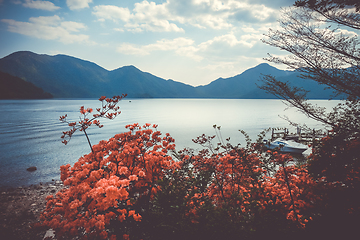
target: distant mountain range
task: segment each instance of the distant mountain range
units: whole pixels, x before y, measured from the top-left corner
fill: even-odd
[[[258,81],[262,74],[270,74],[276,77],[280,80],[284,80],[310,91],[307,97],[315,99],[328,99],[331,94],[331,90],[324,90],[324,87],[311,80],[305,80],[298,77],[296,72],[280,70],[265,63],[249,69],[238,75],[228,78],[220,78],[204,86],[193,86],[171,80],[166,80],[140,70],[133,66],[126,66],[110,71],[107,70],[91,62],[64,55],[59,55],[53,56],[36,54],[28,51],[14,52],[0,60],[0,71],[22,79],[27,83],[31,83],[49,93],[56,98],[96,98],[103,95],[107,96],[120,95],[127,92],[129,98],[224,98],[249,99],[253,98],[270,99],[275,97],[258,88],[256,84],[262,84]]]
[[[41,88],[37,87],[33,84],[31,82],[27,82],[23,80],[22,79],[0,71],[0,99],[41,99],[52,98],[53,96],[49,93],[44,92]]]

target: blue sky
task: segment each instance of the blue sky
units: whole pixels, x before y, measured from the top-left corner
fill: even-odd
[[[165,79],[171,79],[195,86],[207,84],[220,77],[230,77],[238,74],[265,61],[268,52],[277,55],[283,54],[275,48],[263,44],[260,40],[269,28],[277,28],[277,20],[280,15],[280,8],[293,5],[294,0],[161,0],[157,1],[143,0],[52,0],[47,1],[37,0],[0,0],[0,59],[16,51],[32,51],[36,53],[49,55],[64,54],[93,62],[108,70],[112,70],[124,66],[133,65],[143,71],[148,72]]]

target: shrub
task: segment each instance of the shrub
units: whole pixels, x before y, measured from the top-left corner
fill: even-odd
[[[148,208],[151,200],[159,189],[157,182],[163,178],[165,170],[174,166],[172,159],[167,152],[174,149],[174,140],[168,134],[162,137],[160,131],[156,131],[156,124],[151,128],[149,123],[142,128],[137,124],[125,126],[130,131],[116,135],[107,141],[100,141],[99,144],[93,146],[93,152],[82,157],[71,168],[69,164],[61,167],[61,179],[67,188],[57,193],[55,197],[48,195],[46,209],[42,216],[43,225],[53,228],[59,237],[82,236],[83,239],[103,239],[120,237],[127,238],[142,218],[141,214]]]
[[[157,125],[146,124],[142,127],[138,124],[126,125],[129,131],[115,135],[107,141],[103,140],[92,147],[85,130],[92,124],[102,127],[96,118],[105,117],[110,119],[119,114],[119,108],[115,106],[122,97],[117,96],[110,99],[103,97],[99,99],[103,103],[97,114],[93,114],[93,120],[87,117],[93,110],[80,107],[81,118],[79,122],[66,122],[66,116],[59,118],[72,128],[63,134],[63,138],[70,138],[76,130],[84,131],[92,152],[83,156],[71,168],[70,164],[61,167],[61,179],[66,187],[54,196],[48,196],[46,208],[41,217],[42,225],[54,229],[58,238],[107,239],[218,239],[258,239],[271,235],[281,238],[312,236],[319,228],[323,232],[329,226],[339,227],[342,221],[356,229],[352,222],[358,222],[359,210],[357,194],[359,190],[359,141],[358,134],[354,134],[352,138],[345,137],[335,129],[333,134],[323,139],[314,148],[308,164],[298,165],[292,156],[279,153],[275,150],[264,150],[261,145],[261,135],[257,143],[252,143],[246,134],[247,145],[243,147],[232,145],[221,140],[220,127],[213,126],[221,142],[213,146],[212,140],[216,137],[203,135],[192,141],[205,147],[198,152],[187,149],[175,153],[175,140],[167,133],[164,137],[157,129]],[[108,111],[114,111],[113,116]]]

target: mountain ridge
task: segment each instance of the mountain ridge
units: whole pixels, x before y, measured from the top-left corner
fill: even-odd
[[[48,93],[43,91],[43,89],[37,87],[33,84],[29,82],[27,82],[19,78],[6,73],[0,71],[0,99],[48,99],[53,97],[52,95]]]
[[[265,63],[260,64],[252,68],[246,70],[240,74],[227,78],[219,78],[206,85],[196,86],[197,87],[170,79],[166,80],[147,72],[143,72],[135,66],[131,65],[121,67],[109,71],[93,62],[66,55],[60,54],[52,56],[44,54],[38,54],[28,51],[15,52],[5,57],[0,59],[0,70],[9,74],[20,78],[37,86],[50,93],[56,98],[96,98],[103,95],[110,96],[126,93],[129,98],[266,98],[275,99],[276,97],[265,92],[259,89],[256,85],[262,74],[270,74],[276,77],[306,86],[305,80],[298,78],[293,71],[280,70]],[[324,91],[321,85],[314,83],[310,92],[317,92],[312,95],[316,98],[325,99],[329,98],[329,91]]]

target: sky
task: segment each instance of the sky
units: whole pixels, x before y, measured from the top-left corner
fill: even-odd
[[[278,28],[277,21],[280,17],[280,9],[292,5],[296,0],[129,0],[0,0],[0,59],[16,51],[30,51],[40,54],[54,55],[63,54],[93,62],[108,70],[112,70],[125,66],[132,65],[143,71],[165,79],[170,79],[194,86],[205,85],[221,77],[225,78],[234,76],[250,68],[267,61],[263,59],[269,53],[276,55],[286,54],[261,42],[268,30]],[[284,66],[274,65],[278,68],[285,70]]]

